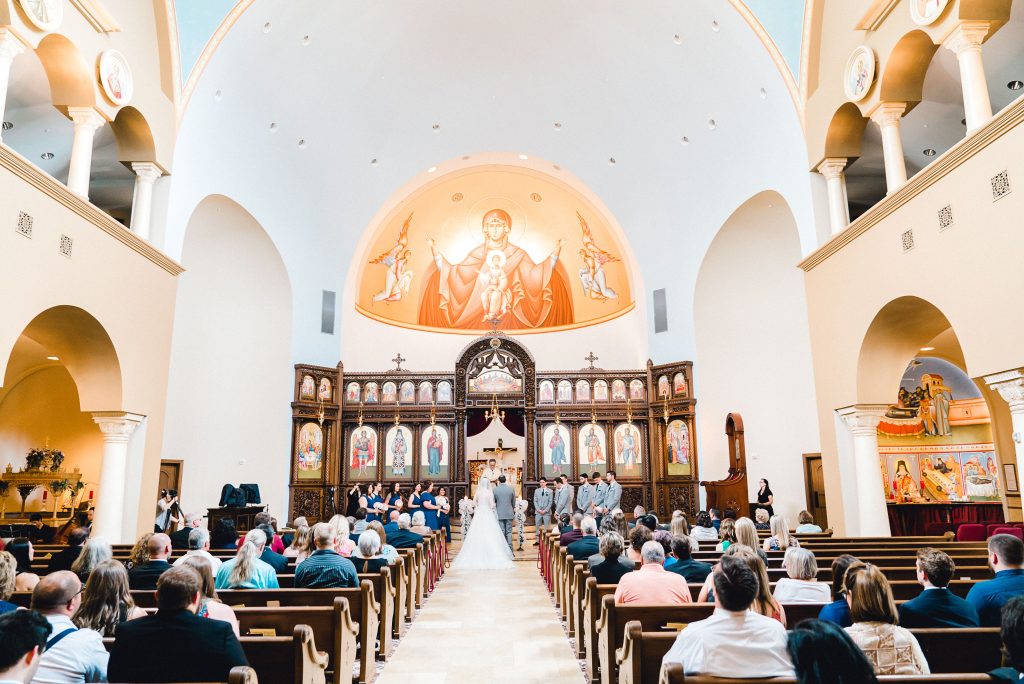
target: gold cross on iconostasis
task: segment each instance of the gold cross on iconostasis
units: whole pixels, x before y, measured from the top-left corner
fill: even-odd
[[[584,357],[584,361],[585,360],[589,362],[589,366],[588,370],[592,370],[595,369],[594,362],[600,358],[595,356],[591,350],[588,355]]]
[[[401,363],[407,361],[407,359],[402,357],[399,352],[392,360],[396,365],[396,371],[402,371]]]

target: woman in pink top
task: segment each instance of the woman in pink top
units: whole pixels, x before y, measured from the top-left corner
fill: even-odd
[[[347,517],[340,515],[334,515],[329,524],[336,530],[337,536],[335,549],[337,553],[344,557],[350,557],[356,548],[356,544],[351,538],[349,523]]]

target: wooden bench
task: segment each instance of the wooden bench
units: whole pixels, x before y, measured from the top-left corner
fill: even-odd
[[[685,676],[681,664],[671,664],[662,671],[659,680],[660,684],[799,684],[795,678],[744,679],[710,677],[706,676]],[[986,674],[982,673],[964,674],[899,675],[886,675],[878,676],[879,684],[970,684],[986,682],[991,684],[994,680]]]

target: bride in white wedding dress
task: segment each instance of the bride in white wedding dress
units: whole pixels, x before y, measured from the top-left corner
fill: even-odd
[[[468,532],[452,565],[452,569],[483,570],[493,570],[510,569],[514,567],[513,555],[499,526],[495,512],[496,504],[489,480],[485,476],[479,482],[474,500],[476,509]]]

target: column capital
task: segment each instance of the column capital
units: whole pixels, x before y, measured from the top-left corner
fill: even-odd
[[[887,404],[857,404],[835,410],[836,414],[841,417],[853,434],[867,436],[876,434],[878,424],[889,408]]]
[[[152,162],[131,162],[131,167],[137,177],[141,181],[146,181],[152,183],[163,175],[163,170],[156,164]]]
[[[848,158],[826,158],[815,168],[819,173],[827,179],[830,180],[841,177],[848,163]]]
[[[881,127],[892,125],[898,125],[900,119],[907,109],[907,103],[899,102],[880,102],[869,115],[871,120]]]
[[[958,55],[968,50],[980,50],[982,44],[991,30],[991,24],[987,21],[962,21],[942,40],[942,46]]]
[[[138,414],[116,411],[109,412],[92,412],[92,418],[99,427],[104,436],[104,442],[126,442],[145,416]]]
[[[94,132],[107,122],[104,116],[92,107],[67,107],[68,115],[74,123],[76,130],[81,128],[89,131]]]
[[[25,48],[24,44],[7,28],[0,28],[0,60],[5,60],[9,61],[13,59],[24,52]]]
[[[1002,399],[1007,402],[1012,413],[1024,413],[1024,369],[1015,369],[983,377],[989,388],[999,393]]]

